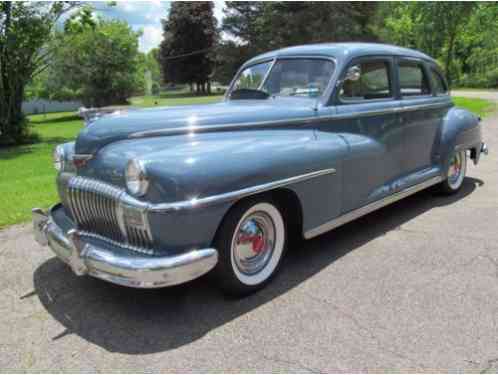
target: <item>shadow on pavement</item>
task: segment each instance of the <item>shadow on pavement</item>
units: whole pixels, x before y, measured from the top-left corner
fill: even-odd
[[[265,289],[256,294],[240,300],[226,299],[205,277],[184,285],[157,290],[137,290],[116,286],[88,277],[77,277],[61,262],[56,258],[49,259],[36,270],[34,276],[35,291],[47,311],[66,328],[53,337],[53,341],[69,334],[76,334],[92,343],[112,352],[139,354],[162,352],[191,343],[212,330],[223,325],[289,291],[348,253],[435,207],[449,205],[472,193],[483,181],[467,177],[461,191],[455,196],[432,195],[430,191],[424,191],[366,216],[328,233],[302,244],[288,253],[280,273]]]

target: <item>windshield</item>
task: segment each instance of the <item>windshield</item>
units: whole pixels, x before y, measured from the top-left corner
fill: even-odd
[[[322,95],[326,88],[329,82],[334,69],[334,65],[332,61],[323,59],[304,59],[278,59],[272,67],[272,62],[267,62],[250,66],[243,70],[237,78],[232,88],[232,93],[237,90],[242,90],[246,89],[263,91],[272,96],[286,96],[317,97]]]

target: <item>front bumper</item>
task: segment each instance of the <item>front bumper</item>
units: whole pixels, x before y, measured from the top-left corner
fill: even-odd
[[[54,210],[61,209],[61,204],[54,206],[47,214],[38,208],[32,210],[35,240],[42,245],[48,245],[59,258],[70,266],[76,275],[88,275],[117,284],[137,288],[156,288],[180,284],[195,279],[211,270],[216,264],[218,260],[218,252],[214,249],[193,250],[182,254],[158,257],[139,254],[131,254],[125,249],[120,251],[89,241],[84,234],[75,229],[64,230],[56,221],[53,214]]]

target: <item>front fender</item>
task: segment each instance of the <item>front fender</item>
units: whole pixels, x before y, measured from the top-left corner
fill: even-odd
[[[448,163],[452,153],[456,150],[463,150],[474,149],[480,151],[481,141],[481,127],[479,118],[469,111],[458,107],[452,107],[443,119],[440,136],[440,150],[439,154],[442,167],[442,171],[446,171],[448,167]],[[476,163],[478,160],[480,152],[476,153]]]
[[[344,142],[337,137],[336,142],[341,147],[324,147],[324,143],[316,141],[313,130],[301,129],[297,130],[275,130],[201,134],[191,136],[178,142],[174,145],[142,156],[153,185],[147,199],[153,203],[163,203],[189,200],[227,193],[324,169],[340,168],[339,162],[345,149]]]
[[[342,192],[342,161],[348,151],[347,145],[341,137],[332,134],[328,137],[316,138],[313,129],[283,129],[226,133],[198,134],[172,147],[144,155],[142,159],[147,160],[147,169],[153,182],[150,195],[146,198],[156,203],[175,202],[215,196],[294,177],[321,170],[334,169],[335,173],[322,176],[284,186],[297,196],[302,208],[304,231],[317,226],[340,213]],[[181,215],[184,220],[191,222],[196,215],[202,215],[205,222],[207,213],[214,213],[208,220],[217,226],[233,202],[199,210],[190,215],[187,211]]]
[[[328,174],[284,186],[296,194],[302,207],[304,231],[317,226],[340,213],[342,190],[342,161],[348,149],[343,139],[333,134],[317,139],[313,129],[295,129],[251,130],[230,132],[202,133],[124,141],[109,145],[100,152],[91,173],[101,173],[103,178],[109,178],[111,171],[118,173],[129,158],[137,158],[144,162],[151,183],[148,194],[141,199],[156,204],[183,202],[224,194],[321,170],[334,169],[335,174]],[[223,217],[236,200],[198,209],[151,213],[150,223],[160,242],[171,248],[184,248],[185,244],[193,248],[210,244]],[[116,178],[115,183],[119,183],[123,176]]]

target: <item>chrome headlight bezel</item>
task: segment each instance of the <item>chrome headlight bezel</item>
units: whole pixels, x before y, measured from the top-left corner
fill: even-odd
[[[56,171],[60,172],[64,170],[66,157],[65,150],[63,145],[59,145],[54,148],[53,153],[53,164]]]
[[[136,197],[140,197],[146,194],[148,190],[149,186],[149,181],[144,164],[140,160],[133,159],[128,162],[125,173],[126,186],[129,193]]]

